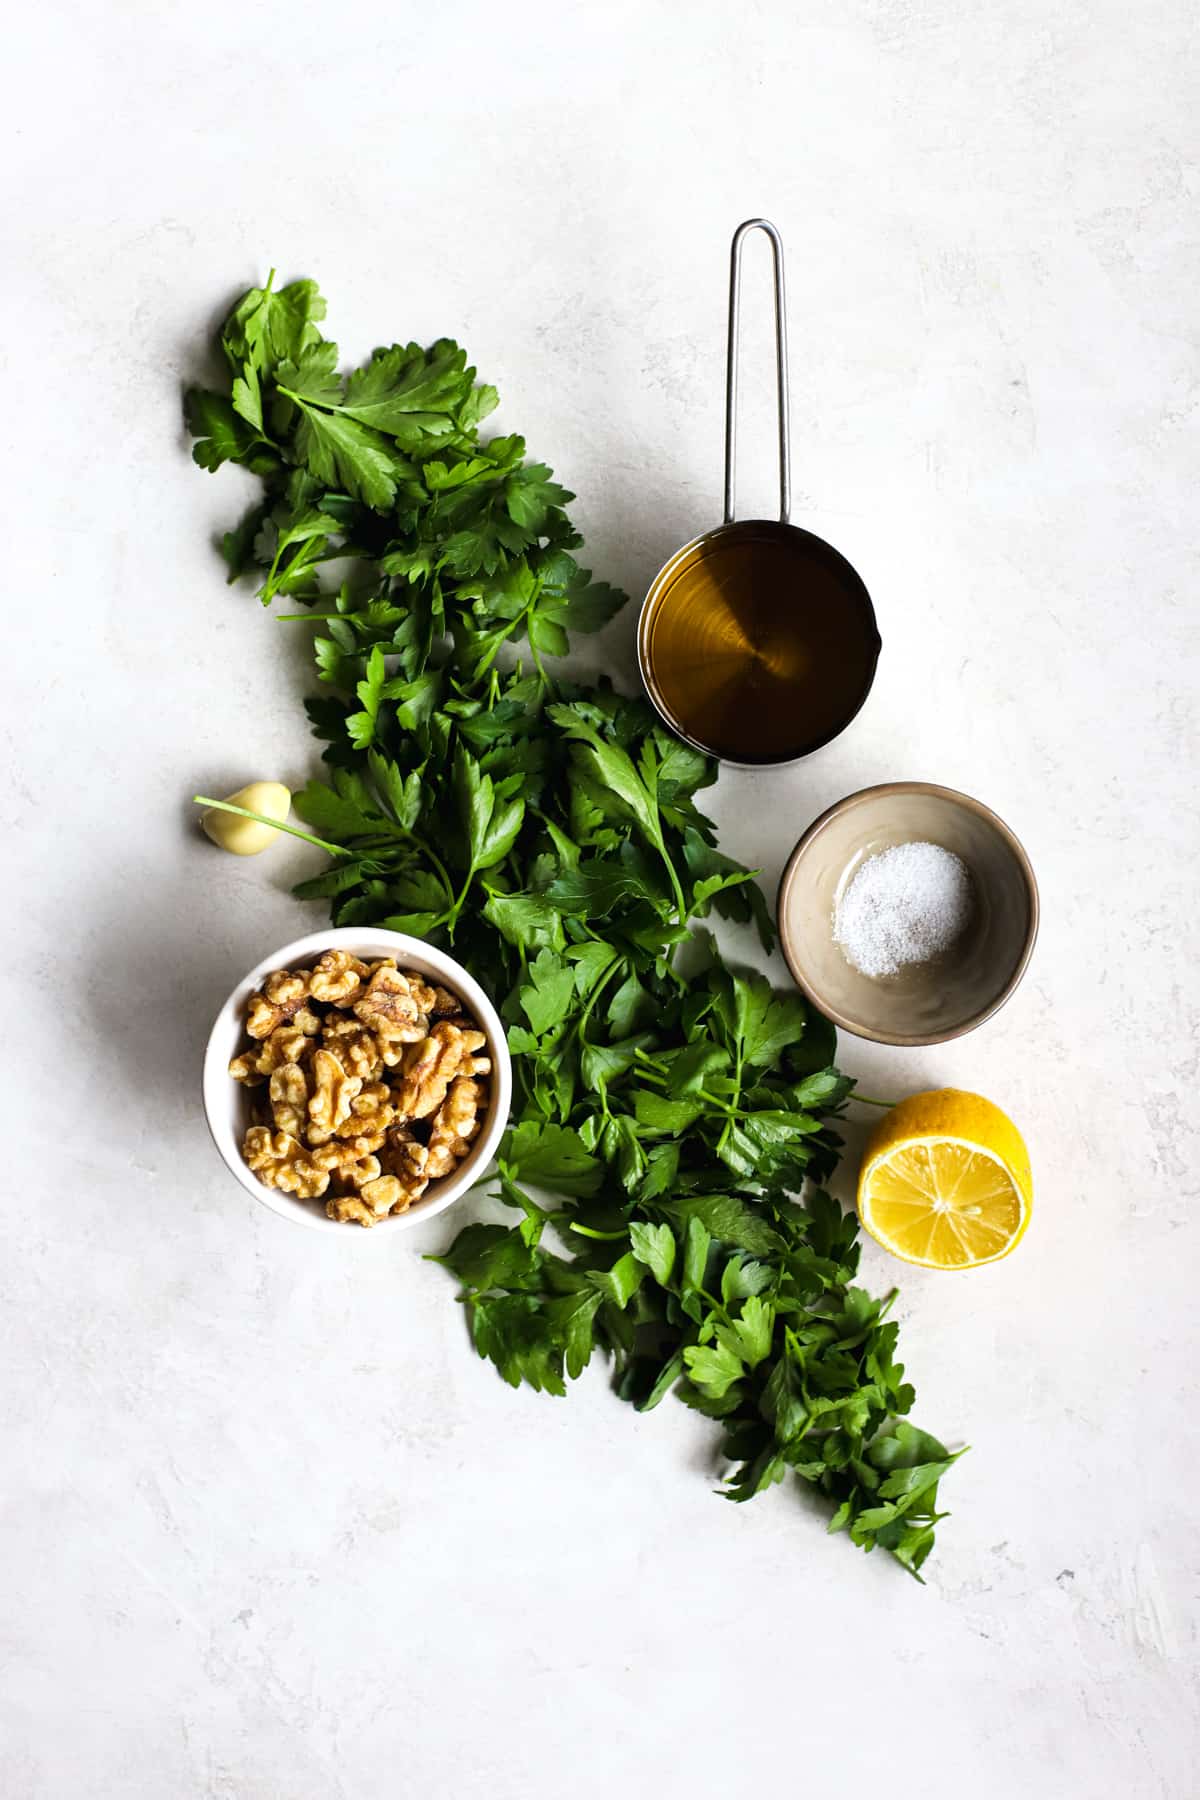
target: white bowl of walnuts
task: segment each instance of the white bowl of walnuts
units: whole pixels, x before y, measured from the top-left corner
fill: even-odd
[[[416,938],[379,928],[344,927],[317,932],[282,947],[249,971],[223,1005],[209,1039],[204,1063],[203,1098],[209,1128],[224,1162],[246,1191],[282,1216],[321,1230],[346,1232],[348,1225],[393,1231],[417,1224],[446,1209],[482,1176],[504,1132],[511,1101],[511,1063],[502,1023],[482,989],[456,960]]]

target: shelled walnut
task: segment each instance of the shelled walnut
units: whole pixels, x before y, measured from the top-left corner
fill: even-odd
[[[428,1155],[422,1171],[428,1180],[445,1177],[467,1154],[471,1140],[479,1131],[482,1085],[478,1079],[458,1075],[451,1083],[445,1099],[433,1118],[428,1145]]]
[[[401,1118],[427,1118],[441,1106],[451,1082],[459,1073],[490,1074],[490,1061],[476,1055],[486,1044],[485,1034],[476,1030],[467,1029],[449,1020],[439,1020],[424,1037],[413,1045],[401,1061],[401,1073],[396,1089]]]
[[[317,1016],[308,1004],[310,995],[310,974],[279,970],[268,976],[261,991],[252,995],[247,1007],[247,1032],[252,1039],[265,1039],[281,1025],[293,1020],[309,1036],[317,1031]]]
[[[329,1218],[366,1227],[409,1208],[436,1182],[451,1175],[468,1153],[488,1111],[491,1067],[485,1037],[457,995],[384,957],[369,963],[331,947],[308,968],[274,971],[246,1004],[246,1043],[228,1065],[231,1077],[255,1093],[242,1153],[262,1184],[307,1199],[324,1198]]]

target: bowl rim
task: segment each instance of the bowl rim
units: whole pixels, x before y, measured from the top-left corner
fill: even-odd
[[[777,892],[776,913],[780,947],[791,976],[807,1000],[839,1028],[865,1040],[898,1047],[924,1047],[949,1042],[978,1028],[1003,1007],[1021,982],[1037,941],[1040,918],[1039,890],[1030,858],[1012,828],[986,804],[959,790],[929,782],[901,781],[875,784],[849,794],[825,809],[807,828],[794,847],[784,867]],[[1004,985],[990,1001],[951,1029],[926,1033],[890,1033],[870,1027],[833,1007],[803,979],[793,958],[786,923],[788,898],[802,859],[819,835],[836,818],[860,804],[882,797],[914,794],[932,796],[959,806],[986,820],[996,831],[1013,856],[1023,880],[1029,904],[1029,922],[1022,951]]]
[[[286,943],[262,958],[235,985],[216,1015],[206,1043],[202,1069],[202,1096],[207,1129],[223,1162],[244,1190],[278,1216],[312,1229],[335,1232],[348,1240],[373,1239],[384,1233],[410,1229],[446,1210],[474,1185],[491,1159],[508,1122],[512,1093],[512,1066],[505,1031],[495,1007],[473,976],[455,958],[418,938],[383,927],[328,927]],[[432,1199],[419,1201],[403,1213],[382,1219],[370,1230],[354,1229],[288,1194],[265,1187],[244,1162],[236,1132],[227,1122],[229,1077],[228,1063],[243,1035],[245,1001],[271,971],[318,956],[326,948],[343,948],[357,955],[394,955],[402,968],[406,957],[461,995],[486,1035],[493,1064],[490,1119],[457,1171],[440,1182]]]

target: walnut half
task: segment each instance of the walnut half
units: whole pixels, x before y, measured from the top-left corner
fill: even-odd
[[[310,995],[310,977],[308,973],[299,973],[280,969],[267,976],[262,989],[251,996],[247,1004],[246,1028],[251,1038],[263,1039],[283,1024],[295,1019],[303,1031],[315,1033],[320,1021],[307,1005]]]
[[[423,1173],[429,1179],[439,1179],[451,1173],[469,1151],[470,1141],[478,1132],[480,1125],[480,1113],[485,1099],[485,1088],[482,1082],[471,1077],[459,1076],[452,1081],[445,1100],[433,1119]]]
[[[297,1140],[303,1140],[308,1096],[308,1079],[304,1069],[297,1063],[289,1062],[283,1064],[271,1074],[268,1091],[270,1104],[276,1128]]]
[[[310,1152],[299,1142],[283,1131],[272,1132],[267,1126],[252,1126],[246,1133],[243,1150],[247,1164],[265,1186],[290,1193],[301,1199],[316,1198],[324,1194],[329,1184],[329,1174],[317,1166]]]
[[[310,992],[314,1000],[342,1005],[347,1004],[360,990],[363,979],[367,973],[367,965],[342,950],[330,949],[323,952],[310,974]]]
[[[314,1035],[320,1024],[315,1015],[303,1012],[290,1022],[275,1029],[264,1039],[253,1041],[247,1049],[231,1060],[228,1071],[234,1079],[246,1086],[257,1086],[285,1063],[302,1061],[313,1051]],[[312,1032],[306,1030],[302,1021],[311,1022]]]
[[[401,1077],[394,1090],[399,1113],[402,1119],[420,1119],[428,1117],[441,1106],[451,1082],[467,1062],[474,1066],[476,1052],[486,1045],[486,1036],[477,1030],[463,1028],[448,1020],[439,1020],[425,1038],[411,1047],[401,1065]]]
[[[350,1116],[352,1103],[362,1088],[361,1078],[348,1075],[339,1056],[331,1051],[322,1048],[313,1055],[313,1088],[307,1107],[309,1122],[307,1134],[310,1144],[325,1143]]]
[[[432,992],[417,978],[408,976],[394,967],[380,966],[375,969],[365,991],[353,1004],[354,1015],[374,1033],[384,1046],[390,1042],[409,1043],[421,1039],[427,1028],[427,1016],[422,1004],[432,1000]]]

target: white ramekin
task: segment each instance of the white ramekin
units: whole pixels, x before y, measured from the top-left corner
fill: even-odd
[[[345,927],[317,931],[272,951],[240,980],[219,1012],[208,1041],[203,1068],[203,1104],[212,1138],[229,1171],[251,1196],[282,1217],[319,1230],[337,1232],[347,1239],[371,1238],[414,1226],[447,1209],[480,1178],[492,1157],[505,1128],[511,1104],[512,1069],[504,1028],[491,1002],[468,972],[449,955],[415,938],[381,928]],[[364,960],[391,956],[402,969],[411,969],[456,993],[487,1038],[487,1053],[492,1061],[488,1114],[466,1157],[452,1175],[431,1184],[425,1195],[404,1213],[387,1217],[370,1230],[328,1218],[323,1199],[305,1201],[262,1185],[243,1159],[242,1142],[249,1119],[250,1093],[228,1074],[228,1063],[245,1045],[245,1015],[248,998],[272,971],[313,962],[327,948],[338,948]]]

